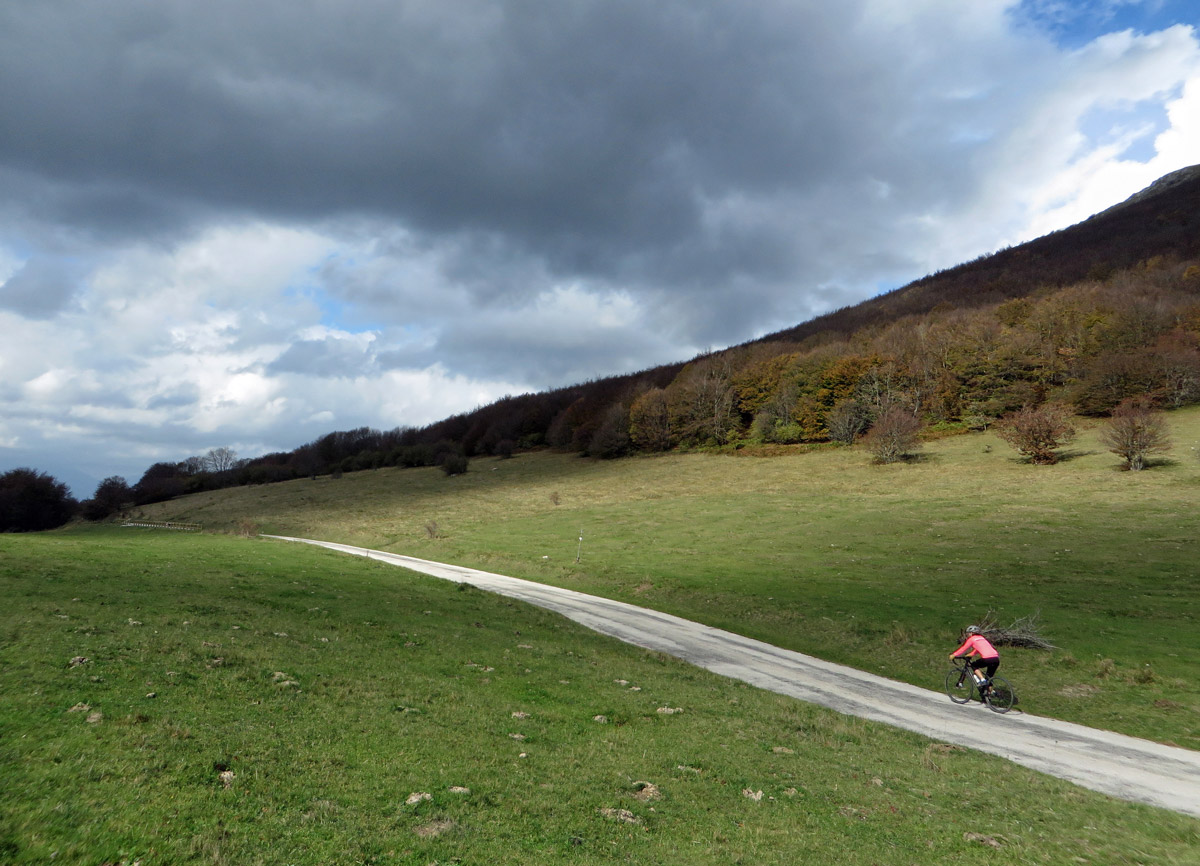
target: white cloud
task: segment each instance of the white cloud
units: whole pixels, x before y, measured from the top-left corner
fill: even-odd
[[[1128,32],[1109,34],[1074,51],[1063,53],[1051,69],[1058,74],[1024,93],[1020,110],[1013,115],[1019,122],[990,141],[985,151],[990,164],[980,178],[979,194],[965,212],[966,235],[977,245],[975,253],[1037,237],[1080,221],[1130,196],[1165,174],[1194,163],[1200,153],[1200,129],[1188,128],[1187,117],[1194,117],[1193,93],[1200,78],[1200,49],[1193,28],[1177,26],[1158,33],[1139,35]],[[1089,137],[1083,130],[1084,120],[1096,108],[1157,106],[1171,127],[1155,138],[1156,156],[1143,162],[1123,157],[1129,145],[1143,130],[1112,127],[1098,137]],[[983,240],[990,233],[991,246]]]

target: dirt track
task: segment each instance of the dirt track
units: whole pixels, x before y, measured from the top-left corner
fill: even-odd
[[[469,584],[555,611],[596,631],[648,649],[666,653],[719,674],[840,712],[896,726],[941,741],[983,750],[1025,766],[1119,798],[1149,804],[1200,817],[1200,753],[1118,734],[1016,712],[999,716],[979,704],[956,706],[943,694],[827,662],[670,615],[582,593],[482,571],[336,543],[268,535],[283,540],[308,543],[385,562],[436,577]]]

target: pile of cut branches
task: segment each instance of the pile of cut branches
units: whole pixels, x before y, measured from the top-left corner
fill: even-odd
[[[1042,635],[1042,627],[1039,620],[1040,611],[1020,618],[1007,626],[1000,626],[993,611],[989,611],[978,623],[984,636],[995,646],[1010,646],[1035,649],[1056,649],[1054,645]]]

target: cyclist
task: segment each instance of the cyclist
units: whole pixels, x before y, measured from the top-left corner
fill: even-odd
[[[977,656],[969,662],[979,684],[979,690],[981,701],[990,684],[991,679],[995,674],[1000,664],[999,653],[983,634],[982,629],[976,625],[969,625],[965,630],[967,637],[960,647],[950,655],[951,659],[967,656]],[[980,668],[984,669],[985,678],[980,682],[978,674]]]

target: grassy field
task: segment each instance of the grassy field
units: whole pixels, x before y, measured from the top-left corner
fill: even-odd
[[[1119,802],[991,758],[775,696],[593,634],[555,615],[461,586],[313,548],[240,537],[103,528],[0,538],[0,777],[0,862],[96,864],[627,863],[1056,864],[1195,864],[1200,820]]]
[[[1196,516],[1200,511],[1200,410],[1189,409],[1169,415],[1175,446],[1149,470],[1130,474],[1098,443],[1096,426],[1083,429],[1060,465],[1030,466],[990,433],[954,436],[927,443],[921,461],[875,467],[864,450],[835,448],[773,456],[682,454],[604,462],[551,453],[524,454],[510,460],[476,459],[467,474],[448,478],[435,469],[379,470],[194,496],[143,509],[147,517],[197,520],[214,529],[245,529],[347,542],[477,567],[635,602],[916,684],[937,688],[960,628],[991,610],[1003,624],[1035,614],[1058,651],[1007,650],[1002,670],[1019,688],[1025,710],[1200,749],[1200,691],[1193,665],[1200,649],[1195,623],[1200,613]]]

